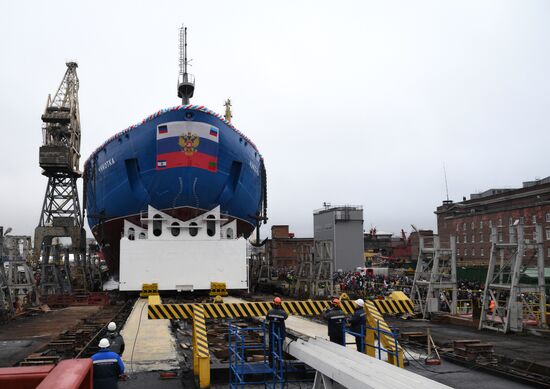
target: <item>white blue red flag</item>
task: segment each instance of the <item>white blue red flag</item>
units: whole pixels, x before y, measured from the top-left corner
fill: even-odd
[[[184,121],[179,122],[171,122],[158,125],[156,137],[157,141],[157,148],[156,169],[161,170],[178,167],[194,167],[207,170],[213,172],[217,172],[218,161],[219,129],[207,123],[202,122]]]

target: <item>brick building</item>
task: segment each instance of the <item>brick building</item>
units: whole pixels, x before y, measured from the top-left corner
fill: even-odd
[[[438,233],[442,241],[448,241],[451,235],[455,235],[457,239],[457,257],[459,266],[487,266],[489,260],[491,247],[490,236],[492,227],[498,227],[498,241],[509,242],[509,227],[515,223],[524,224],[527,237],[527,231],[533,231],[534,224],[539,224],[543,227],[544,253],[546,262],[550,265],[550,177],[541,180],[524,182],[522,188],[510,189],[490,189],[481,193],[471,195],[469,200],[465,200],[461,202],[444,201],[436,210],[438,229]]]
[[[296,238],[293,233],[289,232],[289,225],[274,225],[271,229],[271,239],[268,240],[266,244],[266,254],[268,259],[270,259],[272,264],[275,269],[290,268],[297,268],[302,255],[312,252],[313,244],[313,238]]]

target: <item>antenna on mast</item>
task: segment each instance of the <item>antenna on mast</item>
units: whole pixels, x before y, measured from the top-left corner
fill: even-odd
[[[446,193],[446,200],[448,203],[449,199],[448,184],[447,179],[445,163],[443,163],[444,177],[445,181]]]
[[[185,105],[189,104],[189,99],[193,96],[195,87],[195,83],[194,76],[187,73],[187,66],[190,61],[187,60],[187,28],[182,25],[179,31],[179,64],[178,87],[178,95],[182,100],[182,104]]]

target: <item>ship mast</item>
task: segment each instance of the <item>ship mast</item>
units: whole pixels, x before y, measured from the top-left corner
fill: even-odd
[[[193,96],[195,87],[195,83],[194,76],[187,73],[187,66],[189,62],[187,59],[187,28],[182,25],[179,31],[179,50],[180,54],[179,59],[178,91],[178,95],[182,100],[182,104],[185,105],[189,104],[189,99]]]

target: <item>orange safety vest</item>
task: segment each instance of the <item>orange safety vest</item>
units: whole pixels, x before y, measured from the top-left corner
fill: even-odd
[[[495,303],[493,299],[490,300],[489,308],[491,311],[494,310],[495,307]]]

